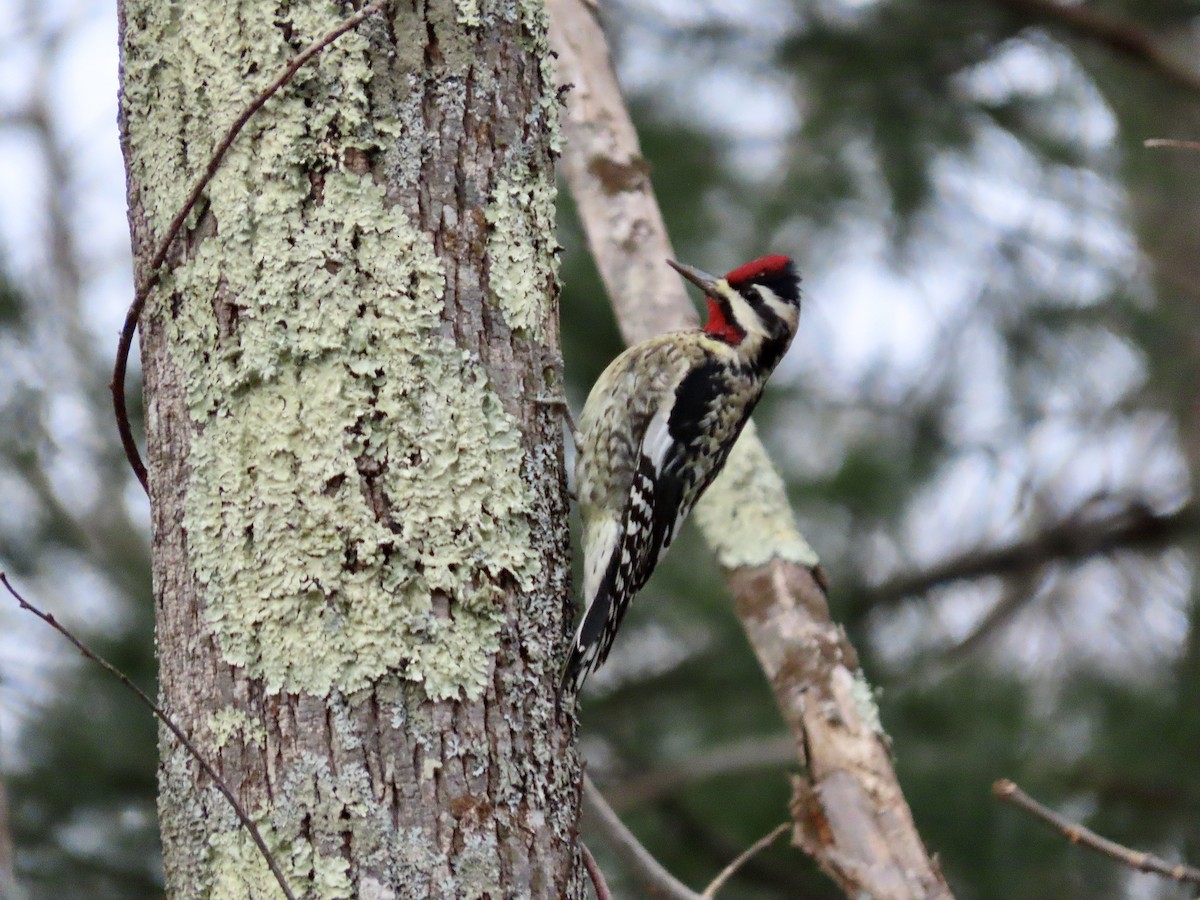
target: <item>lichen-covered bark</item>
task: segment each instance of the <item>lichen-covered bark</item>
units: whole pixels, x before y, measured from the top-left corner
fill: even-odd
[[[535,398],[557,392],[558,352],[553,223],[556,94],[546,71],[545,23],[539,4],[462,0],[396,5],[348,34],[305,69],[250,122],[225,158],[141,322],[162,702],[219,769],[259,825],[297,893],[320,898],[576,896],[583,883],[572,849],[579,767],[554,705],[555,658],[567,603],[564,483],[557,413]],[[353,10],[330,0],[238,0],[190,3],[126,0],[121,5],[122,127],[135,258],[142,267],[223,129],[287,60]],[[182,897],[278,897],[267,867],[225,803],[182,750],[163,738],[159,813],[169,894]]]

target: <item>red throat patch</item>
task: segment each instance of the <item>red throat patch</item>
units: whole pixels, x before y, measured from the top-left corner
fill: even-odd
[[[703,328],[704,332],[731,345],[737,345],[745,338],[745,332],[735,324],[727,320],[718,301],[710,297],[706,297],[708,315],[708,319]]]

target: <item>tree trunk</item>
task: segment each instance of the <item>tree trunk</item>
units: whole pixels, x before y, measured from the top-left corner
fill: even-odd
[[[583,876],[573,850],[579,770],[570,735],[557,721],[554,688],[568,596],[568,550],[559,416],[535,398],[560,392],[553,226],[556,98],[546,67],[545,23],[540,4],[430,0],[375,15],[324,52],[249,121],[211,183],[141,321],[162,704],[212,761],[263,832],[297,897],[581,897]],[[353,11],[351,5],[311,0],[174,3],[122,0],[121,122],[133,243],[139,275],[223,130],[286,61]],[[166,735],[161,740],[160,817],[169,896],[279,897],[265,863],[223,799],[182,749]]]

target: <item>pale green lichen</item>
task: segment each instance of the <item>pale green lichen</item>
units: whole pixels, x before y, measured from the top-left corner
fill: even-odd
[[[344,760],[335,773],[326,759],[302,752],[290,761],[282,786],[274,794],[270,825],[291,860],[291,866],[322,887],[314,896],[325,898],[352,896],[341,861],[341,854],[333,850],[347,840],[354,845],[354,858],[359,868],[383,872],[393,866],[394,842],[390,813],[374,799],[370,776],[361,764]],[[327,846],[324,853],[304,836],[309,833],[323,836]]]
[[[193,777],[194,760],[184,747],[176,743],[163,749],[160,773],[159,816],[164,841],[177,846],[196,847],[205,864],[178,877],[168,868],[167,875],[168,888],[207,900],[280,900],[284,895],[263,854],[224,797],[212,786],[196,791]],[[274,828],[258,810],[246,810],[290,886],[312,883],[316,891],[311,895],[324,900],[350,898],[347,861],[338,853],[323,858],[301,834],[297,823],[290,823],[285,832]],[[167,855],[163,862],[185,862],[180,856]]]
[[[250,718],[245,712],[234,707],[226,707],[208,714],[208,725],[217,749],[223,748],[236,736],[240,736],[241,742],[262,748],[265,744],[265,727],[260,720]]]
[[[397,900],[397,896],[390,886],[367,874],[360,879],[359,887],[358,900]]]
[[[557,244],[554,238],[556,188],[551,180],[529,183],[499,181],[485,210],[486,220],[490,226],[488,242],[489,278],[493,300],[504,313],[506,321],[515,332],[527,334],[540,343],[544,339],[545,307],[548,279],[555,277],[557,268],[553,251]]]
[[[237,828],[212,832],[208,842],[208,871],[213,873],[212,885],[206,896],[211,900],[276,900],[285,896],[261,851],[244,828]],[[349,861],[339,853],[324,855],[316,851],[310,841],[298,840],[286,846],[269,825],[257,823],[260,833],[290,886],[304,884],[312,896],[321,900],[351,900],[355,895],[349,875]]]
[[[213,900],[282,900],[285,895],[261,852],[244,829],[236,828],[231,830],[215,832],[209,837],[207,870],[214,874],[210,890],[204,895]],[[263,826],[259,829],[269,847],[276,843],[269,829]],[[277,854],[278,846],[272,848]]]
[[[437,839],[429,830],[419,827],[402,827],[395,831],[395,851],[393,855],[397,883],[406,886],[406,897],[457,897],[457,887],[456,883],[436,884],[433,874],[444,867],[446,861],[443,854],[439,852]]]
[[[185,516],[190,560],[203,591],[207,615],[226,660],[263,679],[269,692],[353,691],[391,671],[424,684],[430,697],[478,696],[485,687],[508,589],[529,587],[540,563],[528,530],[529,493],[521,475],[520,425],[502,409],[479,363],[440,333],[445,278],[429,237],[411,224],[372,177],[334,168],[314,184],[309,175],[313,155],[342,160],[339,135],[354,135],[353,150],[383,152],[390,143],[378,134],[395,129],[370,117],[365,88],[372,76],[361,35],[350,32],[300,75],[236,141],[207,191],[216,230],[168,280],[177,302],[171,328],[173,358],[183,373],[191,412],[200,426],[192,446]],[[143,12],[162,35],[172,29],[171,14],[203,17],[178,71],[208,79],[206,97],[229,98],[230,109],[247,97],[246,79],[214,62],[218,46],[237,44],[251,27],[259,44],[287,57],[275,25],[162,4]],[[181,132],[201,157],[213,143],[210,124],[164,111],[136,133],[138,176],[152,221],[162,222],[177,201],[172,185],[196,164],[173,155]],[[552,223],[552,188],[513,188],[510,236]],[[545,314],[527,281],[504,277],[501,305],[517,327],[533,328]],[[340,18],[335,4],[290,9],[296,31],[315,38]],[[389,500],[382,522],[365,498],[361,472],[378,473],[374,487]],[[236,336],[223,338],[213,304],[236,303]],[[134,68],[147,60],[126,54]],[[306,89],[321,101],[305,104]]]
[[[853,699],[856,709],[862,722],[874,733],[881,736],[885,735],[876,698],[875,691],[861,670],[855,670],[850,686],[850,694]]]
[[[484,688],[508,579],[526,588],[540,565],[529,536],[519,426],[501,407],[476,360],[434,332],[441,306],[442,276],[425,237],[409,227],[400,209],[385,210],[381,188],[365,177],[334,173],[324,182],[325,201],[297,223],[281,209],[256,221],[256,244],[279,242],[281,257],[232,267],[222,241],[207,241],[175,285],[187,298],[175,323],[176,359],[190,376],[192,412],[206,423],[192,446],[193,477],[185,517],[193,568],[206,593],[208,616],[228,660],[265,680],[269,691],[355,691],[390,670],[425,683],[430,697],[477,696]],[[217,322],[202,288],[217,281],[246,308],[239,315],[237,353],[204,360]],[[358,469],[377,465],[391,522],[379,521],[364,497]],[[344,302],[348,292],[364,306]]]
[[[548,44],[540,42],[548,41],[547,17],[545,0],[518,0],[517,8],[519,21],[527,33],[533,37],[535,41],[539,42],[533,49],[540,52],[549,50]]]
[[[232,809],[213,787],[197,789],[192,768],[195,764],[189,752],[164,729],[160,729],[159,747],[160,753],[158,805],[159,828],[164,847],[185,847],[199,855],[206,855],[206,842],[211,829],[223,830],[238,827]],[[163,857],[166,883],[169,889],[186,883],[190,894],[200,897],[208,897],[211,873],[202,867],[198,870],[190,867],[193,860],[186,854],[168,854]],[[209,803],[215,803],[215,814],[210,817],[208,807]]]
[[[531,126],[539,128],[547,135],[550,152],[556,156],[562,152],[563,139],[559,114],[564,102],[562,93],[558,90],[558,80],[553,62],[554,56],[549,34],[549,19],[545,2],[541,0],[521,0],[519,12],[526,37],[526,46],[531,55],[538,60],[543,89],[539,98],[537,113],[530,113],[541,117],[539,122],[530,122]]]
[[[718,562],[724,568],[752,567],[762,565],[773,559],[814,567],[820,562],[818,556],[799,531],[788,503],[784,484],[757,438],[752,421],[747,426],[731,453],[724,469],[696,507],[694,516]]]
[[[480,11],[479,0],[455,0],[456,20],[458,24],[470,28],[477,28],[482,24],[482,20],[480,16]]]

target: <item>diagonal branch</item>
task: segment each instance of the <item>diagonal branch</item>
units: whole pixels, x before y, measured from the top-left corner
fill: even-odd
[[[583,859],[585,869],[591,881],[598,900],[612,900],[611,891],[597,861],[586,845],[581,841],[579,845]]]
[[[781,479],[749,426],[696,512],[696,519],[728,580],[739,618],[771,684],[780,710],[791,731],[795,755],[804,774],[795,778],[793,799],[794,839],[848,895],[885,899],[950,897],[949,887],[921,842],[892,768],[887,741],[879,726],[871,694],[846,635],[830,618],[817,557],[797,530]],[[603,32],[587,0],[550,0],[551,40],[558,54],[559,81],[575,85],[564,120],[566,143],[561,166],[577,206],[590,249],[612,300],[623,335],[629,342],[695,323],[695,314],[680,283],[663,263],[672,254],[635,132],[619,90]]]
[[[724,885],[746,862],[769,846],[783,833],[791,827],[791,822],[783,822],[762,838],[755,842],[721,871],[700,896],[706,900],[711,900]]]
[[[651,896],[665,898],[669,900],[698,900],[699,896],[680,882],[655,859],[624,824],[589,777],[585,775],[583,784],[585,812],[599,830],[603,832],[613,850],[625,863],[640,882],[645,885]]]
[[[186,220],[220,166],[227,151],[249,120],[273,96],[293,78],[297,71],[340,37],[383,8],[385,0],[375,0],[347,19],[295,56],[269,85],[265,88],[242,110],[215,147],[204,170],[193,184],[184,202],[172,220],[138,283],[134,299],[126,315],[119,339],[110,386],[118,429],[125,454],[143,489],[148,492],[147,474],[129,421],[125,392],[126,373],[133,337],[140,317],[150,293],[160,280],[164,263]]]
[[[1159,875],[1179,882],[1200,885],[1200,869],[1184,864],[1171,863],[1152,854],[1133,850],[1099,835],[1087,828],[1049,809],[1024,792],[1012,781],[1003,778],[993,784],[993,793],[996,798],[1020,809],[1057,831],[1070,842],[1086,847],[1109,857],[1135,870]]]
[[[926,676],[931,672],[951,666],[966,658],[983,646],[998,632],[1011,622],[1029,605],[1044,593],[1044,586],[1051,580],[1038,570],[1014,577],[1004,584],[1001,596],[983,616],[965,637],[947,645],[927,651],[911,663],[897,681],[899,685],[910,683]]]
[[[1048,564],[1077,562],[1093,556],[1120,550],[1154,551],[1168,546],[1184,535],[1200,530],[1200,505],[1189,503],[1170,513],[1158,515],[1143,505],[1135,505],[1102,519],[1086,519],[1080,516],[1071,516],[1028,538],[998,547],[973,550],[948,559],[925,570],[897,576],[872,589],[864,590],[850,605],[850,616],[861,616],[876,608],[894,605],[907,597],[918,596],[955,582],[986,577],[1028,573]]]
[[[1082,5],[1068,5],[1052,0],[995,0],[999,5],[1019,13],[1063,27],[1077,35],[1096,42],[1141,64],[1170,82],[1191,92],[1200,94],[1200,70],[1175,59],[1161,44],[1150,31],[1136,22],[1107,14]]]
[[[22,609],[31,613],[63,636],[80,651],[83,656],[97,664],[117,679],[141,701],[162,723],[191,755],[232,807],[241,825],[245,828],[264,859],[287,900],[295,900],[295,896],[291,890],[273,854],[265,842],[259,830],[223,779],[173,720],[123,673],[102,657],[93,651],[55,618],[52,614],[44,612],[25,599],[10,582],[6,574],[0,571],[0,583],[17,602]]]

